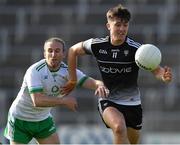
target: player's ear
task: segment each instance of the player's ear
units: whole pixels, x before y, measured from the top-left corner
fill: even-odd
[[[110,25],[107,21],[106,26],[109,31],[110,29]]]
[[[44,51],[43,55],[44,53],[44,58],[46,58],[45,49]]]

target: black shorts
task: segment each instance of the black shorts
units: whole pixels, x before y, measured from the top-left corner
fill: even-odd
[[[139,130],[142,128],[142,106],[140,105],[134,105],[136,106],[128,105],[123,105],[117,104],[111,101],[107,100],[101,100],[98,106],[98,109],[102,119],[106,126],[109,128],[105,122],[104,121],[102,117],[102,113],[105,109],[106,108],[112,106],[110,107],[114,107],[120,111],[124,116],[127,128],[128,127],[130,127],[134,129]]]

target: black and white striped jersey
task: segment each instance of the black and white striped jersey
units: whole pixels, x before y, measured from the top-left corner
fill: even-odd
[[[138,87],[137,81],[138,75],[138,71],[139,69],[135,62],[135,54],[136,50],[140,47],[141,44],[127,37],[125,42],[122,44],[118,46],[113,46],[110,42],[110,37],[108,36],[104,38],[92,38],[87,40],[83,42],[83,46],[86,53],[89,54],[93,55],[96,59],[102,76],[103,81],[110,91],[110,96],[108,97],[110,100],[120,104],[131,105],[135,105],[140,104],[140,93]]]

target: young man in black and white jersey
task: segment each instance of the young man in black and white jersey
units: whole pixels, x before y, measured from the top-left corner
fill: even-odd
[[[139,69],[135,62],[135,54],[136,50],[140,47],[140,43],[136,42],[127,36],[129,25],[129,21],[131,17],[130,11],[121,5],[118,5],[108,10],[107,15],[107,28],[111,35],[104,38],[92,38],[74,45],[69,49],[68,60],[69,71],[70,79],[68,83],[64,87],[64,93],[69,93],[74,87],[76,83],[77,79],[75,69],[76,71],[76,59],[79,55],[83,55],[88,54],[92,55],[96,58],[98,65],[100,71],[105,85],[110,91],[108,98],[99,98],[99,111],[103,120],[107,127],[111,128],[113,132],[114,137],[113,142],[116,144],[127,144],[125,143],[137,144],[139,138],[140,130],[142,127],[142,112],[140,94],[137,83],[138,73]],[[172,78],[171,70],[169,67],[165,67],[157,66],[159,67],[152,72],[156,78],[161,80],[165,82],[170,82]]]

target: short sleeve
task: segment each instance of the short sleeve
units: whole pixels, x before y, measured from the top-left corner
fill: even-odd
[[[77,85],[78,87],[83,85],[83,84],[86,80],[87,78],[88,80],[88,76],[85,75],[82,71],[78,70],[76,71],[77,75],[78,82]]]
[[[77,69],[76,71],[77,75],[77,78],[78,82],[83,78],[87,76],[81,71]]]
[[[43,91],[43,88],[41,79],[40,75],[37,70],[33,69],[28,69],[25,76],[26,81],[28,89],[30,93],[41,92]]]
[[[92,54],[91,43],[92,45],[92,39],[93,38],[89,39],[83,42],[83,47],[86,53],[88,54]]]

